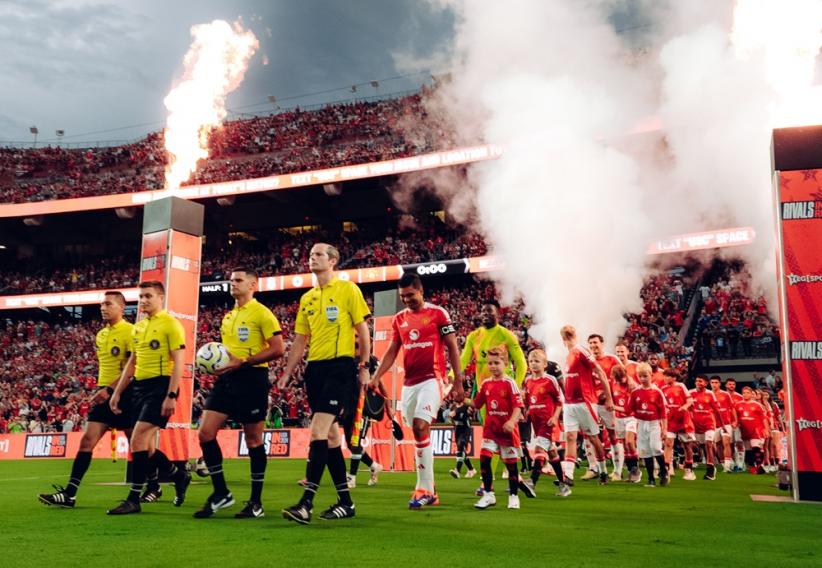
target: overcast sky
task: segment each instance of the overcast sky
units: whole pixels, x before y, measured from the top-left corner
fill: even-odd
[[[331,93],[282,101],[285,107],[354,97],[348,90],[352,84],[391,78],[434,66],[451,35],[454,20],[449,12],[430,9],[424,0],[250,0],[229,2],[216,0],[180,1],[156,0],[2,0],[0,8],[0,142],[33,140],[28,127],[39,127],[38,142],[54,140],[57,128],[65,130],[64,142],[103,140],[133,140],[162,127],[166,114],[161,102],[180,73],[182,59],[191,41],[189,27],[215,19],[242,20],[257,36],[261,45],[240,88],[228,98],[227,108],[244,112],[273,108],[265,102],[270,94],[280,99],[335,89]],[[381,81],[380,94],[416,89],[423,81],[432,82],[425,72],[407,78]],[[370,96],[376,92],[369,84],[358,88],[358,95]]]

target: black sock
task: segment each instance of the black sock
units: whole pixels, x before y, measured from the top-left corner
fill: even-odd
[[[143,451],[132,452],[132,485],[127,500],[139,504],[141,494],[146,477],[146,471],[149,466],[149,455],[147,450]]]
[[[654,459],[650,457],[647,457],[643,459],[647,471],[648,479],[648,483],[654,482],[655,478],[654,469]]]
[[[156,449],[151,459],[151,464],[156,468],[156,472],[161,475],[165,476],[170,479],[176,480],[185,475],[185,472],[181,470],[174,465],[163,452],[158,449]]]
[[[745,450],[744,455],[744,462],[749,466],[754,466],[753,450]]]
[[[522,455],[520,459],[521,469],[525,472],[528,468],[528,463],[529,461],[526,448],[523,448]]]
[[[253,448],[248,448],[248,453],[250,460],[250,468],[251,492],[250,501],[257,503],[261,503],[261,498],[267,462],[267,458],[264,444]]]
[[[458,451],[456,459],[456,466],[455,468],[458,473],[462,473],[461,472],[464,462],[464,452],[462,452]]]
[[[635,469],[634,468],[638,467],[638,458],[634,456],[630,457],[626,457],[626,465],[628,468],[629,472],[633,471]]]
[[[146,478],[146,489],[151,491],[155,491],[160,488],[159,477],[157,469],[151,461],[149,464],[149,471]]]
[[[659,465],[660,469],[660,478],[664,478],[668,477],[669,473],[668,472],[667,465],[664,460],[664,455],[655,456],[656,461]]]
[[[222,463],[223,463],[223,458],[220,447],[216,439],[206,442],[201,442],[201,447],[204,460],[207,466],[214,489],[214,493],[218,495],[225,495],[229,493],[225,480]]]
[[[517,495],[519,484],[519,474],[517,465],[516,461],[512,463],[507,463],[506,466],[509,476],[508,482],[509,484],[509,495]]]
[[[315,440],[310,442],[308,461],[306,471],[306,481],[304,494],[301,499],[301,503],[311,506],[314,497],[319,486],[322,475],[325,469],[328,458],[328,439],[323,440]]]
[[[480,471],[484,489],[487,493],[493,491],[493,474],[491,468],[491,456],[480,456]]]
[[[328,448],[327,453],[327,464],[328,470],[337,491],[340,503],[344,505],[352,505],[346,472],[345,463],[341,447]]]
[[[536,485],[541,474],[541,470],[545,463],[544,457],[539,457],[534,460],[534,464],[531,473],[531,479],[534,485]]]
[[[374,461],[367,451],[363,450],[362,452],[362,456],[361,463],[366,466],[370,468],[374,463]]]
[[[465,455],[463,464],[464,463],[466,467],[471,472],[474,468],[469,457]]]
[[[554,470],[558,482],[563,483],[565,482],[565,478],[563,470],[561,466],[562,462],[560,459],[550,461],[551,465]]]
[[[83,477],[87,471],[90,465],[92,457],[92,452],[82,451],[78,451],[72,466],[69,480],[65,490],[67,495],[73,498],[76,494]]]
[[[351,454],[350,461],[349,474],[352,476],[356,476],[361,461],[363,456],[360,449],[354,449]]]

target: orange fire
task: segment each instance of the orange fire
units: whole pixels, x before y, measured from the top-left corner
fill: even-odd
[[[822,124],[822,17],[822,3],[818,0],[737,0],[734,12],[734,21],[731,38],[735,54],[738,58],[761,66],[774,96],[771,112],[772,127],[781,127],[811,124]]]
[[[221,124],[226,115],[225,96],[239,86],[252,56],[259,47],[259,42],[252,32],[244,29],[236,22],[232,25],[222,20],[216,20],[210,23],[192,26],[191,33],[194,39],[184,59],[185,68],[181,82],[165,97],[164,103],[169,112],[165,132],[165,145],[169,159],[165,174],[167,190],[173,191],[190,178],[200,160],[208,157],[207,143],[210,132]]]

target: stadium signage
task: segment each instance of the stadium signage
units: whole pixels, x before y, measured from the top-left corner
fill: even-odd
[[[782,203],[782,220],[795,220],[822,219],[822,201],[816,201],[810,200],[808,201],[786,202]]]
[[[66,456],[67,442],[67,434],[30,434],[26,436],[24,455],[25,458],[61,458]]]
[[[792,274],[788,274],[787,277],[790,286],[796,285],[802,283],[813,283],[822,282],[822,275],[818,274],[800,275]]]
[[[413,264],[401,266],[402,273],[409,272],[414,272],[420,276],[451,275],[464,274],[469,273],[471,266],[470,260],[466,258],[453,260]]]
[[[200,293],[204,294],[219,293],[227,293],[229,290],[229,285],[228,281],[223,281],[219,282],[200,283]]]
[[[796,360],[808,360],[815,361],[822,360],[822,341],[791,341],[791,359]]]
[[[720,248],[745,245],[752,243],[755,238],[755,230],[750,227],[742,227],[697,233],[691,233],[669,237],[652,243],[647,251],[649,255],[698,250]]]
[[[290,430],[267,430],[263,432],[263,443],[266,451],[266,455],[270,457],[286,457],[290,456],[291,434]],[[239,431],[238,448],[238,455],[242,457],[248,456],[248,448],[246,444],[245,434],[243,430]]]
[[[442,427],[435,426],[430,429],[430,435],[434,456],[440,457],[457,456],[456,438],[453,427]],[[466,451],[468,455],[473,455],[473,428],[469,433],[468,444]]]
[[[802,418],[796,419],[797,427],[800,432],[807,429],[822,429],[822,420],[809,420]]]

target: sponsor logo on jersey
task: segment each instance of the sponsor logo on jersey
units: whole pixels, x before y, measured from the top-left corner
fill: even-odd
[[[240,341],[245,342],[249,339],[250,334],[250,330],[248,326],[242,326],[237,328],[237,336]]]
[[[413,329],[409,332],[409,336],[412,341],[417,341],[415,340],[419,339],[420,334],[418,330],[417,329]]]
[[[336,305],[334,306],[327,306],[325,310],[326,318],[329,322],[334,323],[338,320],[339,314],[339,309]]]

